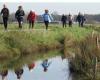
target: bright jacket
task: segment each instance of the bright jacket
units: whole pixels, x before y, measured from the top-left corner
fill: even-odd
[[[33,12],[31,11],[28,15],[27,20],[31,21],[35,21],[36,17],[36,16],[35,12]]]
[[[50,22],[54,19],[53,18],[50,14],[46,13],[45,12],[42,16],[44,21],[46,21]]]

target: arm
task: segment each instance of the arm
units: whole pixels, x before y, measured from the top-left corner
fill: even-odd
[[[8,10],[8,17],[9,15],[9,8]]]

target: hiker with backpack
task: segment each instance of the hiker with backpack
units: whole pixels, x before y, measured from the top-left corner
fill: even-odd
[[[1,11],[1,13],[3,20],[3,22],[5,30],[7,30],[8,22],[9,14],[9,10],[4,3],[3,8]]]
[[[61,20],[63,28],[66,27],[67,21],[67,16],[63,14],[61,18]]]
[[[36,15],[35,12],[31,11],[30,12],[28,15],[27,19],[29,22],[29,29],[32,28],[33,30],[34,26],[34,23],[36,19]]]
[[[46,9],[44,14],[42,15],[46,28],[47,31],[48,29],[49,24],[53,19],[51,15],[50,15],[48,10]]]
[[[23,11],[22,6],[19,6],[18,9],[15,14],[15,18],[17,19],[19,25],[19,29],[23,29],[22,28],[23,17],[25,16],[24,9]]]

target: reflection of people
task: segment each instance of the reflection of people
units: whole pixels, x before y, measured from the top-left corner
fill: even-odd
[[[63,28],[66,27],[66,26],[67,22],[66,24],[67,20],[67,16],[63,14],[61,18],[61,20]]]
[[[49,69],[46,69],[50,66],[51,62],[48,62],[48,59],[45,59],[42,64],[43,69],[44,67],[44,72],[45,72]]]
[[[28,15],[27,19],[29,22],[29,27],[30,29],[32,25],[32,29],[34,27],[34,23],[36,18],[36,16],[35,12],[31,11],[30,12]]]
[[[5,30],[7,30],[7,26],[8,22],[7,24],[9,15],[9,9],[5,6],[7,5],[3,5],[3,9],[1,11],[2,16],[3,14],[2,18],[3,16],[3,22]]]
[[[20,79],[24,71],[22,68],[17,69],[15,71],[16,76],[17,74],[17,79]]]
[[[22,10],[22,6],[19,6],[18,9],[15,14],[15,18],[17,19],[19,26],[20,30],[22,27],[23,16],[25,15],[23,8]]]
[[[1,71],[0,72],[1,77],[2,75],[2,80],[6,79],[5,78],[8,74],[8,70],[3,70]]]
[[[31,70],[35,67],[35,63],[31,63],[33,64],[28,64],[29,71],[33,71]]]
[[[46,31],[48,28],[49,23],[50,23],[53,19],[51,15],[50,15],[48,10],[46,9],[44,14],[42,15],[43,17],[44,22],[46,27]]]

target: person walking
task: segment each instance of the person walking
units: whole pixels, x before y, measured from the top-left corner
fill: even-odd
[[[3,20],[3,22],[5,30],[7,30],[8,22],[9,14],[9,10],[4,3],[3,8],[1,11],[1,13]]]
[[[20,29],[22,29],[22,27],[23,17],[25,16],[24,9],[23,11],[22,6],[19,6],[18,9],[15,14],[15,18],[17,19],[19,26]]]
[[[73,19],[71,14],[69,14],[68,17],[68,21],[69,27],[72,27]]]
[[[83,14],[82,16],[81,27],[83,27],[86,20],[85,16]]]
[[[50,15],[48,10],[46,9],[44,14],[42,15],[46,28],[46,30],[48,30],[48,26],[49,24],[53,19],[54,18]]]
[[[31,11],[30,12],[28,15],[27,19],[29,22],[29,28],[32,28],[33,30],[35,19],[36,21],[36,16],[35,12]]]
[[[63,28],[66,27],[67,21],[67,16],[63,14],[61,18],[61,20]]]
[[[77,20],[80,28],[81,24],[82,16],[80,12],[79,12],[77,17],[76,20],[76,22]]]
[[[84,15],[82,15],[79,11],[78,17],[77,15],[76,21],[78,21],[79,27],[83,27],[85,20],[86,20]]]

